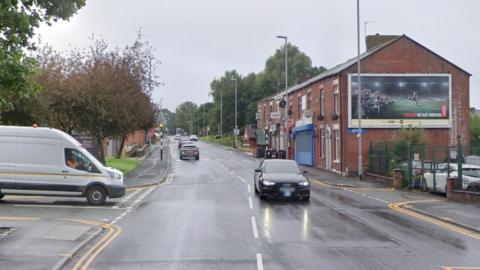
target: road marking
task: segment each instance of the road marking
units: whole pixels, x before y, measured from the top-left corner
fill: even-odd
[[[252,193],[251,192],[251,187],[249,183],[247,186],[248,194]]]
[[[246,180],[242,177],[238,175],[236,176],[244,183],[246,183]]]
[[[253,204],[252,199],[250,196],[248,197],[249,207],[251,209],[253,209]]]
[[[263,265],[263,261],[262,256],[260,253],[257,253],[256,256],[257,264],[257,268],[258,270],[262,270],[264,269]]]
[[[452,224],[447,222],[443,221],[424,215],[418,213],[408,209],[404,208],[409,204],[418,203],[422,203],[437,202],[440,200],[422,200],[418,201],[408,201],[392,203],[387,206],[391,209],[404,214],[436,225],[441,227],[464,235],[475,239],[480,240],[480,234],[471,231]]]
[[[455,267],[449,266],[445,266],[441,268],[443,269],[441,270],[480,270],[480,267]]]
[[[46,205],[26,204],[13,204],[14,207],[21,207],[48,208],[61,208],[80,209],[106,209],[110,210],[115,209],[113,210],[118,210],[127,209],[125,208],[115,208],[111,207],[91,206],[83,206],[63,205]]]
[[[113,224],[109,224],[82,220],[76,220],[79,222],[86,224],[94,225],[99,226],[109,231],[108,233],[90,249],[79,259],[72,269],[73,270],[77,270],[79,269],[84,270],[88,269],[90,265],[93,261],[104,248],[109,244],[121,233],[122,229],[118,226]]]
[[[259,238],[258,230],[257,227],[255,217],[252,216],[251,219],[251,221],[253,233],[254,238],[257,239]]]

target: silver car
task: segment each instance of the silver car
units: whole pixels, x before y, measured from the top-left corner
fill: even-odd
[[[191,159],[196,158],[194,159],[199,160],[199,148],[194,144],[190,142],[186,142],[184,143],[183,143],[180,149],[180,159],[182,160],[187,159]]]

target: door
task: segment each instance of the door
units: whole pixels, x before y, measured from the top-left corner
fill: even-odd
[[[331,130],[328,126],[326,129],[325,136],[325,154],[326,166],[326,170],[331,171],[332,165],[332,151],[331,134]]]
[[[298,164],[312,166],[313,164],[313,148],[314,150],[313,141],[313,132],[312,130],[308,130],[306,131],[302,131],[295,134],[295,160],[296,160]]]
[[[99,181],[104,177],[99,170],[90,159],[78,150],[71,148],[64,148],[65,161],[63,171],[64,175],[64,179],[63,184],[59,187],[60,191],[74,195],[81,195],[86,186],[94,179]]]

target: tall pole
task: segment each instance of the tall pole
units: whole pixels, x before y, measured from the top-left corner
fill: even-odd
[[[361,81],[360,74],[361,76],[360,63],[360,0],[357,0],[357,102],[358,124],[358,175],[361,180],[363,177],[363,166],[362,143],[362,111],[361,107],[362,103],[362,96]]]
[[[238,130],[237,121],[237,79],[235,78],[231,79],[235,82],[235,122],[234,139],[234,148],[237,148],[237,128]]]
[[[204,137],[206,133],[205,124],[205,106],[203,109],[203,130],[202,134]]]
[[[284,107],[285,115],[285,119],[284,126],[285,130],[284,135],[284,148],[286,155],[287,160],[288,158],[288,110],[289,106],[288,93],[288,37],[284,36],[277,36],[277,38],[284,39],[285,43],[284,49],[285,59],[285,109]]]
[[[220,91],[221,104],[220,113],[220,135],[222,139],[223,137],[223,98],[222,91]]]

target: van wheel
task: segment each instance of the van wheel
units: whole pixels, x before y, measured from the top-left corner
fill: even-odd
[[[107,194],[106,190],[103,187],[99,186],[92,186],[87,190],[86,197],[89,204],[94,205],[99,205],[104,204],[106,200]]]
[[[5,195],[4,194],[0,194],[0,200],[4,198]]]

